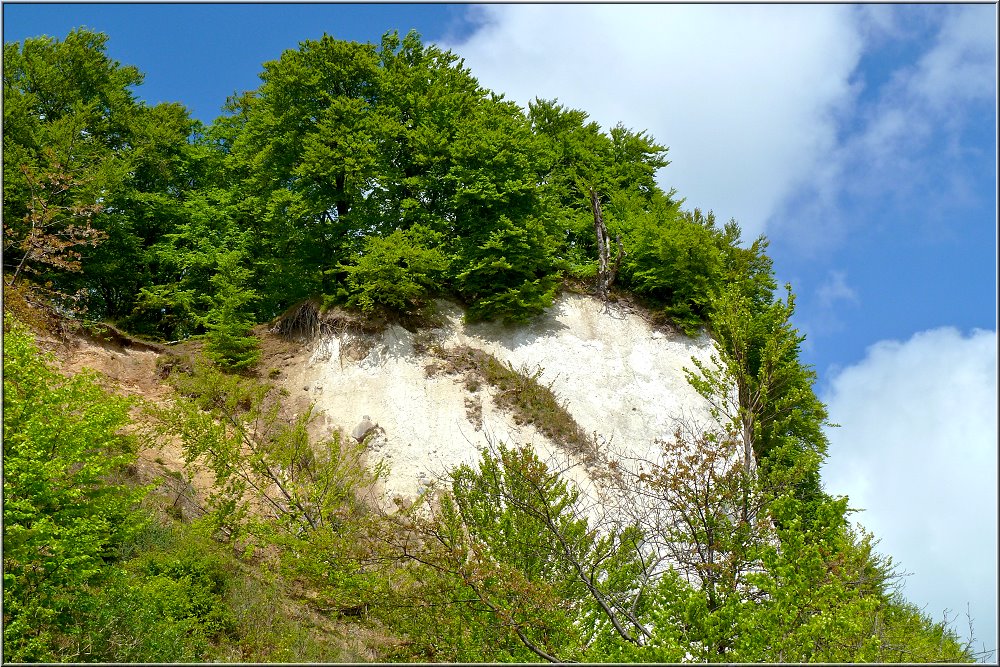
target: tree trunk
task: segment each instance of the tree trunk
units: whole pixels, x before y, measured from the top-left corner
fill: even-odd
[[[337,195],[336,207],[338,218],[341,222],[346,217],[350,209],[350,204],[345,193],[346,177],[345,173],[340,173],[335,178],[335,187]]]
[[[594,217],[598,254],[598,261],[597,292],[602,299],[607,300],[610,288],[614,281],[622,259],[624,255],[624,251],[620,237],[616,237],[615,241],[618,247],[618,253],[614,263],[610,262],[611,243],[606,226],[598,197],[594,189],[590,187],[589,191],[591,206]]]

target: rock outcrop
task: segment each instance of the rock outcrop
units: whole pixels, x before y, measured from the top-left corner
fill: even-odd
[[[384,459],[391,469],[384,488],[389,495],[413,496],[452,466],[476,462],[481,448],[492,442],[533,445],[540,456],[574,467],[569,475],[585,486],[587,477],[578,453],[564,451],[532,424],[520,422],[493,402],[494,387],[466,381],[461,374],[433,372],[442,351],[463,346],[485,351],[513,369],[538,376],[586,433],[593,434],[595,446],[610,446],[638,457],[655,457],[658,450],[655,440],[672,436],[677,418],[707,418],[707,404],[686,381],[683,368],[693,368],[692,357],[708,362],[715,347],[707,334],[694,339],[654,327],[636,310],[577,294],[561,296],[549,311],[523,327],[494,323],[464,324],[460,307],[443,301],[437,303],[441,326],[413,333],[400,326],[390,326],[380,334],[346,333],[322,336],[313,342],[309,362],[290,369],[284,381],[289,390],[315,403],[326,424],[357,425],[350,434],[362,441],[377,421],[380,430],[378,448],[369,450],[369,458]],[[367,349],[365,356],[343,352]]]

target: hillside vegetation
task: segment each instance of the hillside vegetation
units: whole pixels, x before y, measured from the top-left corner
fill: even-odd
[[[655,183],[668,151],[641,130],[599,127],[583,112],[538,98],[525,110],[482,87],[454,54],[390,33],[377,46],[322,37],[263,65],[260,87],[229,99],[224,115],[205,127],[178,104],[147,106],[134,97],[143,74],[107,58],[106,36],[80,29],[63,39],[39,38],[4,45],[3,267],[4,271],[4,656],[13,661],[677,661],[964,661],[974,657],[947,622],[935,622],[899,594],[897,568],[876,552],[873,536],[851,526],[847,499],[825,494],[818,472],[826,452],[826,409],[813,392],[814,372],[801,363],[791,288],[779,296],[765,238],[745,244],[735,221],[722,225]],[[366,437],[338,431],[316,436],[313,408],[293,411],[268,362],[269,328],[292,337],[341,322],[374,329],[396,323],[416,331],[433,319],[434,298],[460,302],[467,321],[531,322],[568,289],[639,302],[653,321],[691,335],[708,330],[718,347],[712,364],[693,358],[687,379],[713,410],[709,424],[682,423],[656,458],[626,462],[611,449],[588,453],[587,465],[609,495],[598,504],[524,443],[492,443],[475,466],[457,465],[438,488],[387,507],[372,494],[385,470],[366,461]],[[586,435],[535,377],[473,350],[440,351],[441,368],[493,386],[517,417],[582,449]],[[164,388],[156,399],[129,396],[94,372],[65,375],[35,340],[81,335],[154,350]],[[186,465],[151,478],[137,473],[138,454],[167,444],[180,447]]]

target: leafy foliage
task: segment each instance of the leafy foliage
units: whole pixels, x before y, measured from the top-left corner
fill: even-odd
[[[606,536],[590,526],[580,495],[557,471],[553,471],[527,447],[511,449],[499,444],[494,451],[484,452],[477,469],[462,465],[450,474],[451,489],[429,505],[430,515],[414,509],[405,518],[396,549],[428,570],[433,583],[417,586],[418,597],[426,602],[417,605],[418,620],[410,632],[420,633],[420,628],[441,628],[445,632],[427,635],[421,640],[432,645],[423,650],[447,646],[451,652],[431,655],[450,660],[572,660],[587,656],[587,645],[609,625],[627,641],[637,641],[635,635],[645,632],[633,614],[636,592],[631,588],[638,569],[635,550],[640,536],[632,529]],[[436,603],[443,597],[463,601],[457,606]],[[456,625],[464,630],[456,635]]]
[[[35,266],[42,265],[69,271],[81,271],[80,260],[82,256],[76,247],[97,245],[102,239],[104,234],[90,226],[90,219],[102,209],[101,204],[66,204],[70,194],[80,183],[63,170],[54,156],[48,155],[52,171],[40,176],[34,173],[29,165],[21,165],[30,195],[29,209],[24,220],[23,236],[18,240],[18,231],[5,225],[6,250],[20,250],[21,259],[11,277],[10,284],[14,282],[22,270],[41,274],[44,270]]]
[[[241,367],[252,365],[249,341],[227,305],[236,294],[211,277],[229,252],[239,250],[246,275],[239,293],[255,295],[256,317],[267,320],[305,298],[329,297],[369,312],[375,307],[408,311],[428,293],[450,293],[466,303],[470,320],[526,321],[551,305],[564,274],[587,278],[597,270],[591,195],[608,213],[612,233],[627,253],[623,274],[627,287],[664,305],[665,313],[693,333],[708,315],[711,290],[718,286],[720,255],[729,251],[710,223],[682,224],[677,202],[656,185],[655,173],[666,164],[666,149],[646,134],[618,125],[605,132],[582,111],[566,109],[553,100],[536,100],[526,111],[482,88],[456,55],[422,43],[417,34],[386,34],[379,45],[344,42],[328,36],[306,42],[263,66],[261,87],[230,99],[225,117],[203,129],[178,104],[147,107],[135,101],[130,89],[142,81],[139,71],[107,59],[105,35],[75,30],[64,42],[33,40],[7,47],[5,85],[13,108],[28,112],[10,119],[4,150],[10,157],[4,220],[20,221],[8,233],[11,267],[37,264],[42,240],[61,238],[69,268],[80,266],[82,276],[49,276],[65,294],[80,292],[95,315],[114,317],[135,330],[172,339],[214,329],[222,362]],[[26,174],[56,174],[73,172],[75,184],[58,203],[31,196]],[[63,90],[49,90],[68,63],[81,71],[79,80],[58,81]],[[67,149],[83,132],[90,153]],[[84,257],[78,245],[103,241]],[[18,201],[36,201],[32,213]]]
[[[42,37],[4,45],[4,267],[34,270],[42,282],[51,281],[56,292],[67,295],[83,294],[83,305],[99,316],[127,315],[142,284],[152,280],[152,269],[145,251],[173,221],[179,187],[192,181],[185,164],[192,149],[187,142],[195,127],[181,105],[162,104],[151,108],[136,101],[132,89],[144,78],[136,67],[121,65],[106,55],[107,36],[84,29],[72,30],[63,41]]]
[[[507,322],[520,322],[540,313],[552,304],[558,283],[557,276],[549,272],[553,264],[545,242],[545,229],[539,219],[524,220],[524,226],[518,226],[504,216],[496,227],[477,245],[469,244],[459,260],[466,268],[454,277],[458,294],[469,303],[467,318],[471,321],[487,319],[502,319]]]
[[[658,198],[646,211],[631,212],[632,206],[625,205],[625,211],[631,221],[627,237],[628,253],[622,270],[624,282],[638,294],[646,296],[664,304],[664,313],[680,325],[688,334],[694,334],[701,328],[713,305],[713,297],[721,287],[723,279],[723,255],[718,246],[714,218],[710,216],[703,220],[699,210],[692,215],[681,213],[678,204]]]
[[[384,464],[364,465],[365,446],[337,431],[322,440],[311,437],[309,432],[313,417],[311,408],[290,420],[281,414],[283,396],[271,386],[249,377],[227,374],[213,367],[196,364],[190,373],[177,374],[173,381],[186,398],[173,407],[156,412],[164,433],[180,436],[188,465],[210,468],[216,480],[205,519],[218,537],[249,557],[268,551],[278,552],[278,569],[291,579],[306,582],[329,608],[357,609],[385,594],[386,582],[370,570],[364,547],[381,528],[371,517],[365,495],[384,473]]]
[[[76,609],[75,597],[101,581],[106,563],[113,559],[116,547],[141,527],[144,518],[134,510],[145,490],[127,486],[114,480],[124,466],[135,460],[135,442],[121,432],[128,423],[128,401],[104,393],[93,374],[80,374],[66,380],[39,353],[28,333],[14,321],[5,317],[4,354],[4,473],[3,548],[4,568],[4,648],[7,658],[20,661],[65,659],[75,657],[60,646],[60,630],[70,625]]]
[[[235,579],[228,559],[209,544],[195,543],[202,549],[193,552],[189,543],[170,553],[156,549],[113,571],[108,581],[97,595],[97,603],[85,634],[91,659],[127,661],[146,661],[154,656],[160,661],[200,661],[211,651],[213,642],[235,633],[237,625],[232,609],[226,604],[227,589]]]
[[[818,499],[823,495],[819,483],[819,465],[826,452],[827,439],[821,428],[826,424],[826,410],[813,391],[815,372],[801,363],[798,358],[799,348],[803,338],[791,324],[795,298],[789,289],[786,301],[775,300],[764,306],[754,306],[739,283],[730,283],[715,301],[711,319],[713,331],[720,343],[720,354],[711,367],[693,359],[697,372],[688,371],[689,382],[711,403],[714,416],[722,421],[740,438],[746,468],[758,464],[773,471],[796,469],[802,462],[811,462],[811,469],[796,480],[800,496]]]
[[[310,409],[289,423],[280,418],[281,396],[273,387],[251,378],[227,374],[215,368],[196,365],[191,372],[177,375],[175,380],[180,391],[188,397],[174,408],[159,411],[158,418],[166,429],[182,438],[187,463],[198,462],[213,471],[216,481],[216,490],[209,503],[215,521],[231,538],[260,529],[266,522],[261,516],[272,516],[284,534],[298,535],[328,527],[335,529],[359,508],[354,494],[357,489],[375,481],[380,476],[380,468],[371,473],[358,463],[364,450],[357,444],[351,445],[338,433],[320,442],[311,442],[308,429],[313,416]]]
[[[219,188],[207,188],[188,194],[179,212],[177,223],[148,248],[148,255],[158,268],[156,280],[140,288],[134,308],[124,321],[132,330],[168,339],[184,338],[204,331],[204,319],[212,305],[212,296],[219,281],[226,279],[219,275],[220,260],[227,261],[221,257],[237,249],[242,251],[229,258],[230,266],[236,265],[241,273],[242,284],[231,285],[243,293],[242,305],[250,305],[253,288],[246,284],[251,275],[246,273],[246,238],[237,229],[236,219],[238,215],[231,191]]]
[[[251,271],[240,265],[241,253],[237,250],[219,254],[217,273],[209,280],[215,289],[215,293],[211,298],[212,306],[205,318],[207,349],[208,356],[219,365],[232,370],[245,370],[255,365],[260,357],[259,343],[250,330],[253,323],[253,314],[247,311],[247,306],[255,300],[256,292],[245,287]]]
[[[426,228],[418,225],[405,230],[397,230],[385,237],[371,236],[365,240],[364,249],[346,269],[347,277],[346,282],[350,292],[347,303],[360,308],[362,312],[371,312],[378,307],[404,312],[414,309],[428,293],[440,289],[442,276],[448,265],[447,257],[438,247],[440,236]]]
[[[904,649],[898,633],[916,619],[891,588],[899,576],[890,560],[875,553],[871,535],[852,531],[847,522],[847,499],[826,497],[799,499],[796,480],[811,473],[815,464],[808,456],[799,459],[795,468],[747,469],[743,464],[739,431],[717,429],[689,423],[680,426],[673,440],[663,443],[663,457],[655,461],[642,461],[634,468],[618,459],[612,470],[626,514],[638,524],[660,573],[649,591],[648,621],[654,629],[648,642],[623,654],[642,661],[771,662],[820,662],[897,661],[920,655],[920,660],[968,660],[968,650],[945,625],[922,617],[922,638]],[[942,640],[932,649],[923,641],[932,635]]]

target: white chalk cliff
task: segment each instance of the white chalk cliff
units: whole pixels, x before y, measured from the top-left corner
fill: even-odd
[[[484,350],[503,362],[530,373],[541,368],[540,382],[549,386],[579,425],[599,441],[639,456],[655,458],[655,439],[671,437],[677,417],[707,418],[706,402],[687,382],[683,368],[693,368],[692,357],[708,362],[715,346],[706,334],[693,338],[657,329],[632,308],[577,294],[559,296],[553,307],[527,325],[511,326],[495,323],[464,324],[460,308],[447,302],[437,302],[443,326],[414,334],[397,325],[362,342],[363,356],[356,353],[361,333],[324,336],[311,343],[309,363],[299,366],[284,380],[287,389],[314,402],[324,428],[342,428],[349,434],[367,418],[384,432],[371,439],[370,460],[384,459],[391,469],[385,484],[387,494],[411,497],[453,465],[475,462],[488,441],[533,445],[541,456],[565,461],[573,458],[530,425],[520,424],[493,404],[489,385],[470,392],[459,375],[428,374],[427,367],[437,359],[427,350],[429,343],[446,349],[462,345]],[[481,409],[481,421],[471,418],[469,407]],[[573,476],[585,484],[583,468],[579,466]]]

